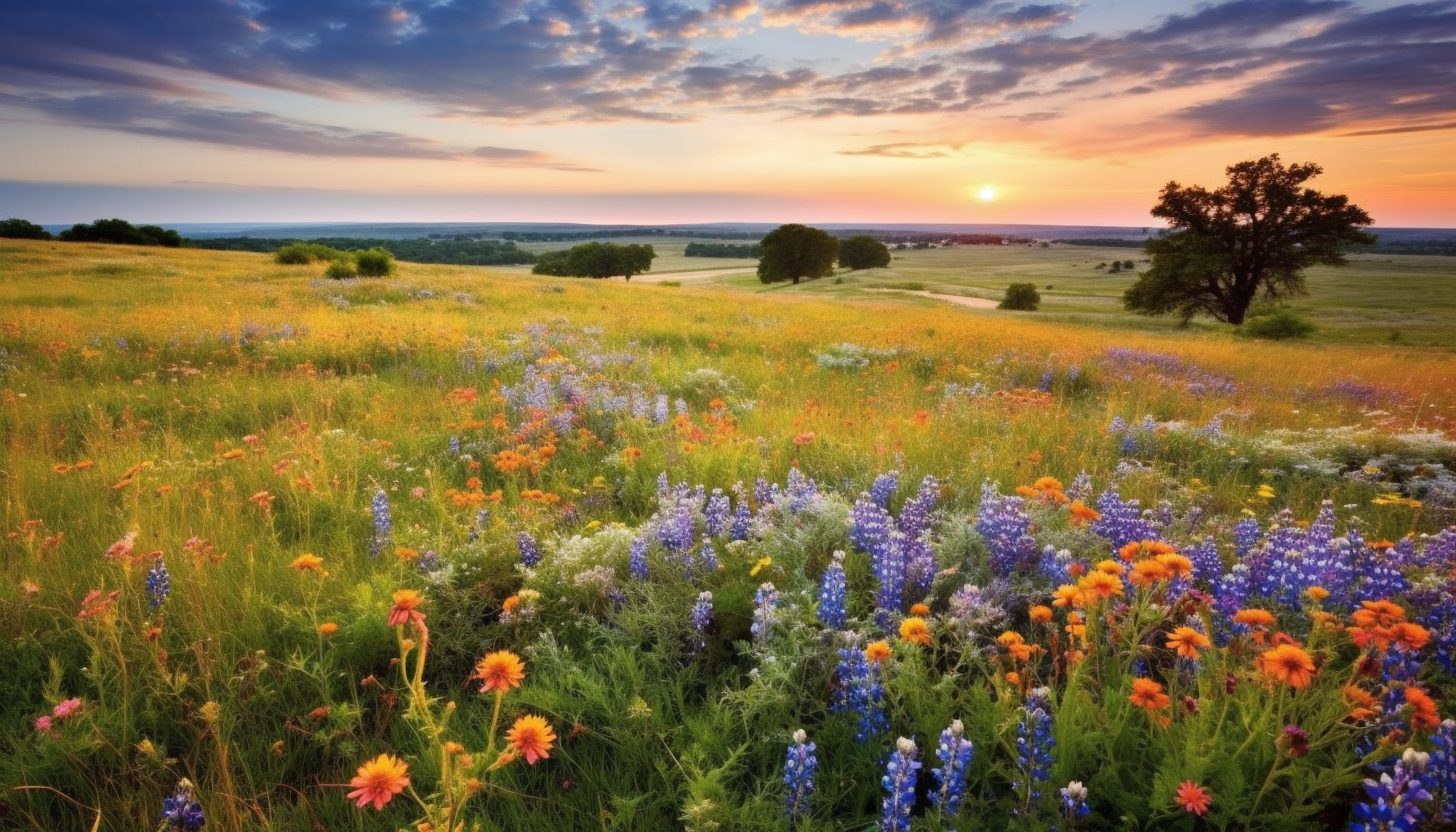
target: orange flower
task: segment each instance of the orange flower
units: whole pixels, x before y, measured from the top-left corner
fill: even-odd
[[[1273,614],[1266,610],[1260,609],[1241,609],[1236,612],[1233,618],[1235,623],[1256,627],[1267,627],[1272,625],[1275,620]]]
[[[929,606],[923,603],[917,603],[911,606],[911,615],[923,617],[930,614],[930,610]]]
[[[1412,731],[1433,729],[1440,725],[1440,719],[1436,703],[1422,688],[1408,684],[1404,691],[1405,700],[1410,709],[1409,717]]]
[[[1025,662],[1032,656],[1033,646],[1026,644],[1024,638],[1018,633],[1014,631],[1006,631],[998,637],[998,641],[1005,647],[1014,660]]]
[[[1166,643],[1166,647],[1177,652],[1180,657],[1192,660],[1196,660],[1199,656],[1199,651],[1208,648],[1211,644],[1210,639],[1202,633],[1191,627],[1181,626],[1174,629]]]
[[[1108,558],[1096,564],[1095,569],[1099,572],[1120,577],[1126,573],[1126,566]]]
[[[508,613],[512,612],[519,608],[522,602],[521,598],[517,595],[511,595],[502,601],[502,611]]]
[[[390,754],[381,755],[359,767],[356,775],[349,784],[355,789],[348,793],[347,797],[356,800],[357,806],[361,808],[372,803],[376,810],[380,810],[396,795],[403,791],[409,784],[407,764]]]
[[[1079,580],[1077,587],[1086,598],[1110,599],[1114,595],[1120,596],[1124,594],[1121,578],[1114,575],[1099,571],[1090,573]]]
[[[391,609],[388,621],[390,627],[398,626],[410,621],[423,620],[425,616],[416,609],[425,599],[415,590],[400,590],[393,593],[394,605]]]
[[[301,572],[308,572],[323,573],[322,569],[323,559],[317,555],[305,553],[299,556],[290,563],[290,567]]]
[[[1417,652],[1426,645],[1430,637],[1430,632],[1425,628],[1417,624],[1406,622],[1402,622],[1390,627],[1390,637],[1395,643],[1398,650],[1409,653]]]
[[[1362,602],[1362,609],[1354,611],[1351,617],[1356,625],[1363,628],[1369,628],[1374,626],[1387,627],[1404,620],[1406,611],[1398,605],[1388,600]]]
[[[867,645],[864,652],[865,657],[867,661],[877,664],[882,664],[891,657],[892,651],[887,641],[882,640],[873,642]]]
[[[1137,562],[1132,568],[1127,578],[1128,582],[1137,588],[1147,588],[1158,582],[1167,580],[1173,575],[1170,569],[1158,560],[1152,559],[1146,559]]]
[[[1167,708],[1170,703],[1170,697],[1165,693],[1162,685],[1154,680],[1145,678],[1136,678],[1133,683],[1133,688],[1129,700],[1135,705],[1152,713]]]
[[[1010,671],[1005,674],[1006,681],[1011,685],[1019,687],[1022,681],[1020,674],[1015,671]]]
[[[1101,519],[1100,513],[1084,504],[1082,500],[1073,500],[1069,506],[1071,514],[1071,525],[1076,526],[1082,526]]]
[[[1191,560],[1183,555],[1175,553],[1163,553],[1155,556],[1155,560],[1169,570],[1173,578],[1180,578],[1191,574],[1193,567]]]
[[[482,680],[481,692],[497,691],[501,693],[520,686],[525,675],[523,662],[517,655],[509,651],[496,651],[488,654],[477,663],[472,679]]]
[[[1186,812],[1202,816],[1207,812],[1212,800],[1211,795],[1199,785],[1191,781],[1183,781],[1180,785],[1175,796],[1175,800]]]
[[[526,715],[517,719],[506,735],[506,739],[510,746],[526,758],[528,764],[534,765],[539,759],[547,759],[553,743],[557,738],[553,730],[543,717],[532,715]]]
[[[1326,599],[1330,594],[1328,590],[1319,586],[1311,586],[1305,592],[1306,596],[1310,598],[1314,603],[1319,603]]]
[[[326,636],[335,634],[339,629],[339,624],[332,622],[324,622],[318,626],[319,633]]]
[[[1029,613],[1030,620],[1034,623],[1046,623],[1052,620],[1053,612],[1051,608],[1043,605],[1035,605],[1030,608]]]
[[[1077,588],[1069,584],[1063,584],[1054,591],[1052,605],[1058,607],[1079,607],[1084,605],[1083,595]]]
[[[1260,672],[1265,676],[1285,683],[1296,689],[1302,689],[1308,687],[1316,673],[1314,662],[1304,650],[1294,644],[1282,644],[1258,656],[1256,661]]]
[[[929,628],[924,619],[917,617],[908,617],[900,623],[899,632],[901,640],[923,646],[929,646],[931,642],[931,636]]]

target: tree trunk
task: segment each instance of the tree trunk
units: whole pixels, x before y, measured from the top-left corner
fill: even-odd
[[[798,285],[801,278],[797,275],[794,275],[792,278],[793,285]]]

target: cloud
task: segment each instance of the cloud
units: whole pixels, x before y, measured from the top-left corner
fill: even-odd
[[[838,155],[859,156],[876,156],[906,159],[930,159],[945,158],[959,154],[962,145],[928,144],[921,144],[904,142],[873,145],[862,149],[837,151]]]

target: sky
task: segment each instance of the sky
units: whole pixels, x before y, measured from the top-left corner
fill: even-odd
[[[1217,188],[1232,164],[1277,153],[1285,163],[1316,162],[1325,170],[1309,186],[1346,195],[1384,227],[1456,227],[1456,1],[1239,0],[1199,3],[1164,0],[386,0],[19,0],[7,3],[0,38],[0,215],[56,224],[116,216],[139,222],[563,222],[657,224],[710,222],[1021,223],[1151,226],[1149,211],[1168,182]]]

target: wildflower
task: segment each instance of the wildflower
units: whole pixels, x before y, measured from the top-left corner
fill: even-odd
[[[1259,671],[1265,676],[1287,684],[1296,689],[1302,689],[1308,687],[1316,673],[1314,662],[1304,650],[1293,644],[1281,644],[1260,655],[1256,661]]]
[[[1282,735],[1282,741],[1287,747],[1290,757],[1297,758],[1305,756],[1309,750],[1308,736],[1306,731],[1296,725],[1290,724],[1285,726]]]
[[[1072,501],[1069,507],[1071,515],[1070,523],[1075,527],[1084,526],[1102,519],[1102,515],[1097,511],[1089,507],[1080,498]]]
[[[646,580],[648,576],[648,567],[646,555],[649,544],[647,540],[639,537],[634,539],[629,548],[629,575],[636,580]]]
[[[1173,574],[1171,570],[1161,562],[1155,559],[1147,559],[1136,562],[1127,577],[1128,583],[1139,588],[1147,588],[1158,582],[1170,579]]]
[[[385,753],[359,767],[356,775],[349,784],[355,790],[348,793],[346,797],[356,800],[356,805],[361,808],[372,803],[376,810],[381,810],[395,796],[409,786],[408,769],[405,763],[392,755]]]
[[[482,681],[481,693],[496,691],[502,693],[520,686],[525,675],[523,662],[517,655],[509,651],[496,651],[488,654],[477,663],[472,679],[478,679]]]
[[[911,606],[910,612],[912,616],[923,617],[928,616],[931,611],[929,606],[923,603],[919,603],[917,602]]]
[[[416,609],[425,599],[415,590],[399,590],[394,592],[392,598],[395,604],[391,609],[387,624],[391,627],[399,626],[411,621],[422,621],[425,616]]]
[[[374,528],[374,534],[371,540],[370,549],[370,556],[378,556],[391,539],[392,521],[387,493],[380,488],[371,500],[371,512]]]
[[[1017,632],[1009,630],[1002,633],[997,639],[1000,644],[1005,647],[1014,660],[1021,662],[1029,660],[1033,651],[1033,645],[1026,644],[1024,638]]]
[[[78,698],[69,698],[54,706],[52,714],[56,719],[66,719],[78,712],[82,706],[82,700]]]
[[[896,740],[896,747],[887,760],[885,774],[882,778],[882,785],[890,794],[882,800],[883,813],[880,824],[881,832],[906,832],[910,829],[911,813],[915,799],[916,772],[922,767],[917,758],[917,749],[913,739],[901,737]]]
[[[1016,745],[1018,775],[1020,779],[1013,780],[1012,789],[1018,796],[1013,815],[1020,816],[1029,813],[1042,796],[1041,787],[1049,779],[1055,739],[1052,735],[1052,720],[1047,688],[1036,688],[1027,696],[1017,728]]]
[[[820,592],[820,601],[817,612],[818,619],[829,628],[837,630],[844,628],[846,621],[845,601],[847,590],[847,580],[843,564],[846,553],[835,550],[832,560],[824,572]]]
[[[902,621],[899,627],[899,633],[902,641],[928,647],[931,643],[931,636],[927,623],[920,617],[908,617]]]
[[[37,732],[44,733],[50,732],[53,727],[53,720],[51,716],[47,715],[43,715],[35,719],[34,727]]]
[[[305,553],[294,559],[289,565],[289,567],[301,572],[311,572],[323,574],[322,564],[324,559],[316,555],[309,553]]]
[[[1431,635],[1430,631],[1417,624],[1406,622],[1402,622],[1392,626],[1389,631],[1391,639],[1398,650],[1407,653],[1415,653],[1422,649],[1428,642]]]
[[[158,609],[170,594],[170,576],[162,557],[158,555],[155,559],[153,568],[148,571],[146,578],[146,589],[150,599],[149,606],[153,609]]]
[[[1211,795],[1201,786],[1190,780],[1181,782],[1175,796],[1175,801],[1187,812],[1201,816],[1206,814],[1212,801]]]
[[[1170,697],[1165,693],[1162,685],[1154,680],[1145,678],[1136,678],[1133,683],[1133,688],[1128,700],[1135,705],[1146,710],[1150,713],[1160,711],[1168,707],[1170,703]]]
[[[776,620],[776,608],[780,595],[772,583],[766,582],[759,587],[755,597],[754,621],[750,629],[756,641],[761,645],[768,642],[772,627]]]
[[[1106,600],[1115,595],[1120,596],[1124,594],[1122,582],[1117,576],[1100,571],[1094,571],[1081,578],[1076,588],[1085,597]]]
[[[707,647],[705,635],[711,622],[713,611],[713,596],[711,592],[705,591],[700,593],[690,613],[690,620],[697,638],[696,649],[701,650]]]
[[[553,730],[543,717],[532,715],[526,715],[517,719],[511,729],[507,730],[506,739],[511,747],[526,758],[528,764],[533,765],[540,759],[547,759],[553,744],[557,738]]]
[[[195,796],[193,784],[184,777],[178,783],[173,795],[164,799],[160,822],[159,832],[174,830],[178,832],[195,832],[205,825],[205,817],[203,811]]]
[[[1424,689],[1414,685],[1407,685],[1404,690],[1404,698],[1410,709],[1409,717],[1412,731],[1433,729],[1440,725],[1440,719],[1436,703]]]
[[[807,736],[805,730],[799,729],[793,733],[793,744],[788,747],[785,765],[784,782],[788,790],[786,805],[786,813],[792,818],[810,814],[810,798],[814,791],[813,777],[818,767],[815,744],[806,742]]]
[[[931,794],[931,800],[942,809],[946,816],[955,817],[958,813],[964,797],[967,771],[974,755],[974,747],[971,741],[964,738],[964,724],[957,718],[941,733],[937,747],[937,756],[942,764],[931,771],[940,787]]]
[[[877,665],[882,664],[891,657],[892,652],[888,642],[882,640],[873,642],[867,645],[864,651],[864,656],[867,661]]]
[[[318,626],[318,631],[321,635],[328,636],[337,633],[339,629],[339,624],[332,622],[324,622]]]
[[[82,600],[80,610],[77,615],[78,620],[83,620],[93,617],[107,614],[113,609],[120,594],[120,590],[114,590],[103,596],[101,590],[91,590]]]
[[[1060,790],[1063,816],[1069,823],[1088,814],[1091,810],[1086,801],[1088,794],[1088,790],[1081,781],[1069,781],[1068,786]]]
[[[1431,800],[1432,796],[1426,788],[1422,777],[1429,765],[1431,755],[1408,748],[1389,773],[1383,774],[1378,781],[1368,779],[1363,783],[1369,801],[1357,803],[1351,811],[1351,832],[1409,832],[1421,828],[1425,816],[1419,804]]]
[[[1051,608],[1043,605],[1035,605],[1030,608],[1029,613],[1030,620],[1034,623],[1046,623],[1051,621],[1053,616],[1053,612]]]
[[[1205,635],[1192,627],[1181,626],[1174,629],[1166,643],[1168,649],[1176,651],[1180,657],[1192,660],[1198,659],[1201,650],[1208,648],[1211,644],[1210,639]]]
[[[271,514],[271,507],[276,498],[269,492],[265,490],[260,490],[249,497],[249,502],[257,507],[266,514]]]
[[[529,532],[522,531],[517,534],[517,542],[522,564],[528,568],[535,568],[541,561],[541,553],[540,548],[536,540]]]
[[[1240,609],[1232,616],[1235,623],[1253,627],[1265,627],[1272,626],[1275,620],[1273,614],[1266,610],[1260,609]]]
[[[771,558],[767,557],[759,558],[750,570],[749,574],[751,577],[755,577],[764,569],[772,565],[773,562]]]
[[[1305,594],[1313,602],[1317,604],[1325,600],[1330,594],[1328,590],[1320,586],[1311,586],[1305,590]]]

